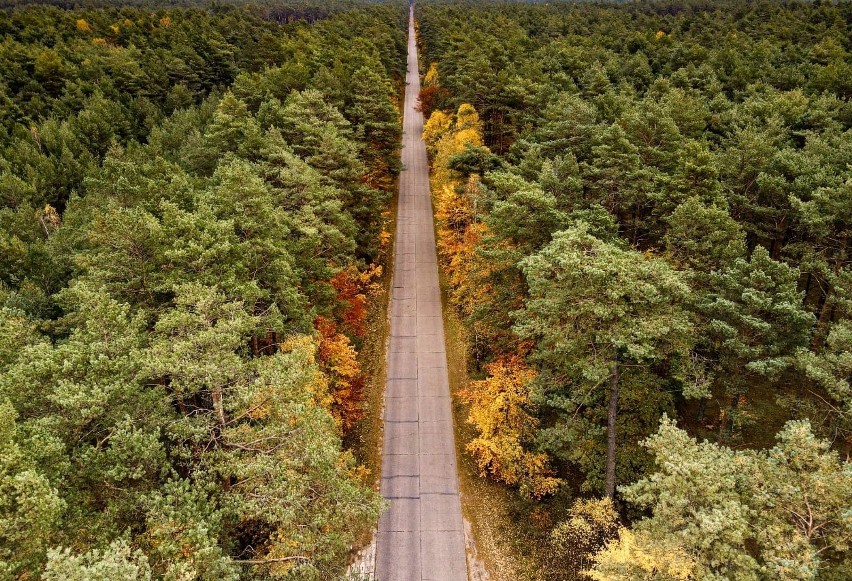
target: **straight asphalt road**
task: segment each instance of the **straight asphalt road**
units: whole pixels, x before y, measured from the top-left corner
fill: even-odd
[[[400,177],[393,283],[390,305],[390,338],[387,357],[388,369],[385,397],[381,493],[391,504],[379,522],[376,553],[376,581],[454,581],[467,579],[465,544],[460,500],[445,346],[426,149],[422,139],[423,115],[416,108],[420,85],[413,19],[409,16],[407,86],[405,91],[402,160],[405,168]]]

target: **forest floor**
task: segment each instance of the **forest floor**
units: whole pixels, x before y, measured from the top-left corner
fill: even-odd
[[[525,525],[529,509],[522,506],[517,494],[500,483],[481,477],[474,459],[465,451],[465,446],[474,436],[474,429],[467,421],[468,407],[457,398],[458,392],[467,388],[470,378],[468,372],[468,342],[466,330],[458,315],[450,305],[446,292],[447,286],[442,273],[443,312],[450,387],[453,397],[453,410],[463,514],[477,552],[472,562],[477,562],[481,577],[470,577],[474,581],[485,578],[495,581],[544,581],[544,570],[541,566],[540,541],[532,528]]]
[[[366,378],[363,395],[364,409],[364,416],[346,438],[345,446],[353,452],[358,462],[370,471],[371,482],[377,490],[381,471],[381,449],[383,420],[382,416],[384,391],[387,373],[386,364],[386,353],[390,327],[388,315],[388,307],[393,276],[393,261],[388,258],[382,266],[383,272],[380,282],[380,290],[370,297],[367,316],[367,332],[358,352],[358,358],[362,372]],[[396,195],[390,205],[389,227],[392,237],[387,253],[392,256],[395,220]]]
[[[386,354],[390,328],[388,308],[393,277],[393,254],[396,237],[396,213],[398,194],[398,187],[394,185],[394,194],[387,211],[386,229],[391,236],[382,267],[383,273],[380,282],[380,290],[369,299],[366,325],[367,332],[358,352],[358,358],[361,369],[366,378],[363,395],[364,399],[364,416],[348,435],[344,443],[346,448],[352,451],[358,463],[369,471],[368,482],[378,492],[381,474],[381,448],[383,433],[383,406],[387,369]],[[359,580],[372,578],[375,561],[375,530],[358,541],[351,551],[346,579]]]

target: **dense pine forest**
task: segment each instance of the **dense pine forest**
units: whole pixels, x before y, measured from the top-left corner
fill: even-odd
[[[447,353],[462,362],[454,393],[458,449],[482,495],[463,482],[461,496],[482,570],[496,580],[846,580],[852,578],[852,33],[852,2],[817,0],[586,2],[419,0],[414,9],[438,250],[446,296]],[[354,578],[346,568],[388,505],[376,490],[381,395],[367,393],[384,379],[388,271],[394,251],[394,194],[399,184],[408,3],[400,0],[0,1],[0,580],[100,581]]]
[[[534,562],[525,570],[508,565],[502,575],[547,579],[849,579],[852,575],[852,468],[847,460],[852,442],[852,132],[852,4],[845,2],[685,2],[540,4],[427,1],[415,5],[424,74],[420,105],[429,116],[424,133],[433,166],[432,181],[441,256],[453,304],[466,326],[471,380],[461,394],[473,436],[465,445],[482,475],[515,489],[514,527],[501,545]]]
[[[358,348],[364,339],[366,302],[387,254],[386,211],[397,171],[401,127],[397,100],[405,67],[406,6],[354,4],[193,5],[73,8],[23,4],[0,11],[0,417],[0,579],[74,580],[332,578],[341,573],[352,544],[374,525],[382,505],[370,478],[341,442],[363,413]]]

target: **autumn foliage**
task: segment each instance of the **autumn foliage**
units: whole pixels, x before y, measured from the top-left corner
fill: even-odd
[[[349,338],[338,330],[337,323],[320,315],[314,323],[318,333],[318,358],[321,370],[328,376],[330,384],[331,403],[330,410],[341,429],[345,431],[350,428],[363,416],[362,395],[364,380],[357,357],[357,353]]]
[[[488,227],[477,219],[477,200],[480,176],[475,173],[465,176],[451,169],[451,160],[472,147],[486,149],[483,144],[482,125],[476,110],[470,105],[462,104],[454,116],[435,110],[424,127],[424,136],[433,166],[431,180],[438,231],[438,249],[442,266],[448,277],[452,303],[466,316],[470,316],[481,306],[493,300],[489,278],[493,271],[500,266],[493,258],[487,260],[478,253],[482,240],[489,235]],[[488,475],[509,485],[519,487],[524,494],[537,498],[556,492],[560,481],[554,477],[546,453],[529,451],[529,445],[538,425],[530,400],[529,387],[536,374],[517,353],[499,355],[486,367],[489,375],[485,380],[473,382],[461,396],[470,405],[468,420],[476,429],[478,435],[467,446],[468,452],[475,458],[483,476]]]
[[[522,358],[517,356],[504,356],[488,366],[489,378],[474,382],[462,394],[463,399],[470,405],[468,422],[474,425],[479,435],[467,444],[467,449],[476,460],[482,475],[489,474],[496,479],[513,486],[519,486],[522,492],[535,498],[540,498],[555,491],[560,483],[550,468],[546,454],[530,452],[525,447],[534,434],[539,421],[532,415],[529,394],[530,382],[535,378],[536,372],[528,367]]]
[[[446,100],[451,96],[448,90],[440,86],[438,82],[438,76],[437,63],[433,62],[423,80],[423,84],[418,97],[418,105],[425,118],[429,118],[436,109],[441,107]]]
[[[449,276],[452,288],[458,287],[467,277],[477,244],[485,231],[485,225],[475,223],[476,212],[474,195],[478,184],[478,177],[474,174],[464,180],[449,168],[450,158],[463,152],[468,145],[482,146],[482,128],[476,111],[469,105],[462,105],[455,116],[451,117],[440,111],[434,112],[424,127],[424,138],[431,153],[433,168],[431,182],[435,205],[435,214],[438,225],[438,249],[443,265]]]
[[[619,518],[611,499],[605,497],[601,499],[576,499],[568,511],[567,518],[559,523],[551,530],[550,541],[552,556],[563,566],[570,564],[576,567],[575,574],[591,566],[591,557],[607,543],[619,535]]]
[[[362,273],[354,265],[342,270],[331,279],[331,285],[335,289],[340,306],[339,318],[346,331],[357,337],[363,337],[366,332],[365,324],[367,312],[367,287],[373,278],[381,275],[382,266],[374,266]]]
[[[383,268],[379,265],[372,265],[362,272],[352,265],[333,276],[330,283],[336,292],[339,305],[334,318],[320,316],[315,319],[314,326],[317,331],[318,350],[317,355],[320,367],[329,376],[331,401],[330,409],[340,428],[345,432],[363,417],[363,388],[366,381],[357,358],[358,354],[352,339],[363,338],[366,334],[368,297],[378,289],[375,279],[381,276]]]

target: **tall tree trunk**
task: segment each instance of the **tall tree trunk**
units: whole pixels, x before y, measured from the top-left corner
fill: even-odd
[[[833,297],[835,290],[831,278],[827,281],[828,287],[824,295],[823,300],[819,307],[819,311],[818,318],[810,346],[812,350],[817,351],[821,349],[828,334],[829,327],[834,317],[835,302],[833,301]],[[838,275],[845,261],[845,252],[836,258],[833,268],[834,276]]]
[[[823,344],[825,338],[827,334],[827,330],[832,303],[831,299],[832,291],[830,286],[822,296],[818,308],[818,315],[810,345],[810,349],[814,351],[819,351]]]
[[[738,410],[740,395],[735,393],[731,398],[728,416],[726,437],[723,441],[732,441],[735,431],[735,416]]]
[[[697,421],[702,423],[705,421],[707,400],[706,398],[702,398],[699,403],[699,406],[696,419]]]
[[[770,255],[772,259],[776,261],[780,259],[780,255],[783,248],[783,243],[786,236],[786,229],[782,229],[781,231],[777,231],[775,236],[772,240],[770,247]]]
[[[618,409],[619,388],[618,361],[617,350],[613,357],[611,372],[610,400],[608,412],[607,451],[606,476],[606,494],[610,499],[614,498],[615,490],[616,446],[616,424]]]
[[[810,301],[810,294],[812,283],[814,278],[812,273],[808,272],[805,280],[806,280],[804,287],[804,304],[808,305]]]
[[[215,385],[212,390],[212,397],[214,409],[219,426],[220,429],[224,429],[226,424],[226,420],[223,402],[223,394],[224,390],[221,385]]]

